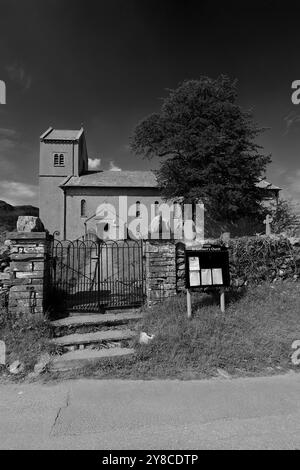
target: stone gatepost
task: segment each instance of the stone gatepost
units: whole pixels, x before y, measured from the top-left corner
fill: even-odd
[[[9,293],[9,312],[13,315],[37,315],[41,316],[45,313],[48,276],[48,262],[51,236],[45,232],[14,232],[6,234],[11,244],[10,258],[11,260],[10,268],[11,272],[11,287]]]
[[[146,269],[146,284],[147,302],[149,306],[162,301],[176,295],[176,246],[174,241],[166,240],[150,240],[145,243],[145,252],[146,261],[145,265]]]

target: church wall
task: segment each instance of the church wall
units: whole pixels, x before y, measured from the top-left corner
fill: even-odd
[[[138,201],[146,206],[149,214],[149,225],[150,223],[150,215],[151,205],[157,201],[161,204],[163,201],[157,188],[116,188],[112,187],[108,188],[101,187],[93,188],[74,188],[70,187],[67,189],[66,208],[66,225],[67,229],[66,238],[71,240],[81,237],[85,232],[85,228],[84,223],[87,219],[95,214],[97,209],[100,204],[107,203],[112,204],[116,209],[117,221],[119,214],[119,196],[127,196],[128,208],[133,205]],[[86,200],[86,218],[81,217],[81,200]],[[87,222],[87,229],[96,228],[96,221],[93,219]],[[132,220],[129,217],[128,221]]]
[[[73,144],[73,142],[67,143],[63,142],[55,143],[48,143],[41,142],[40,155],[40,167],[39,174],[45,176],[66,176],[74,174],[74,167],[75,165],[74,156],[77,161],[78,146]],[[63,153],[65,156],[65,165],[62,167],[54,167],[53,156],[56,153]]]
[[[58,187],[65,179],[65,177],[51,177],[43,176],[45,177],[40,177],[39,186],[40,195],[39,200],[39,215],[44,225],[46,230],[53,234],[53,232],[58,230],[63,235],[63,227],[64,205],[64,196],[63,191]]]

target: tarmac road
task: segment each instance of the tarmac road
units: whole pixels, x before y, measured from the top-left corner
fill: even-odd
[[[34,384],[12,385],[0,385],[0,449],[156,449],[300,449],[300,374],[290,373],[285,375],[262,378],[220,379],[197,381],[151,381],[87,380],[67,381],[52,385]]]

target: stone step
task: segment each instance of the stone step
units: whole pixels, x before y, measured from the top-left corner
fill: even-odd
[[[112,349],[90,350],[80,350],[69,352],[60,356],[55,356],[50,365],[50,371],[59,371],[61,372],[79,369],[85,367],[102,360],[109,359],[115,359],[129,357],[135,353],[134,349],[128,348],[114,348]]]
[[[57,346],[66,346],[81,345],[106,342],[128,340],[134,338],[137,334],[131,330],[127,329],[125,330],[115,330],[99,331],[91,333],[81,333],[73,334],[55,338],[50,341]]]
[[[129,321],[138,320],[142,318],[142,314],[137,312],[124,312],[120,313],[93,314],[78,316],[72,316],[51,322],[51,326],[56,328],[65,327],[73,327],[92,326],[111,325],[115,325],[127,323]]]
[[[113,309],[105,310],[105,314],[117,314],[136,313],[140,312],[140,309],[132,308],[128,309]],[[84,316],[96,315],[103,316],[103,313],[97,313],[89,311],[74,310],[69,312],[69,318],[71,317]]]

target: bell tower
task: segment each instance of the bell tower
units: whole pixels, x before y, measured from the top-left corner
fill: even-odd
[[[60,187],[63,182],[73,176],[80,176],[88,171],[88,157],[84,132],[83,127],[79,130],[58,130],[51,127],[40,137],[39,187],[40,211],[40,217],[43,222],[45,227],[50,233],[59,232],[61,237],[63,232],[65,212],[65,204],[64,193]]]

